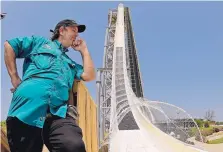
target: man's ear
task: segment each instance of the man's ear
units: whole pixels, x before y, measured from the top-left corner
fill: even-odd
[[[59,35],[63,35],[65,29],[62,25],[59,29]]]

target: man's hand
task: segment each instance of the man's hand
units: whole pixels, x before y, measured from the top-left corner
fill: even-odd
[[[77,40],[73,42],[72,48],[75,49],[75,50],[80,52],[83,60],[83,65],[84,71],[81,76],[82,80],[86,81],[90,81],[94,80],[96,76],[95,71],[94,65],[87,47],[86,42],[82,39],[78,38],[80,39],[77,39]]]
[[[20,84],[21,83],[21,79],[18,77],[14,77],[16,78],[12,78],[11,81],[12,84],[14,88],[12,88],[9,90],[13,93]]]
[[[72,46],[71,47],[75,50],[81,52],[79,53],[83,53],[83,51],[85,51],[87,47],[86,43],[83,39],[79,38],[74,41],[73,42]]]

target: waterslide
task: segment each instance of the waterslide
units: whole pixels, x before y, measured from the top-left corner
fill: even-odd
[[[113,57],[113,61],[111,103],[110,129],[109,140],[109,152],[205,152],[202,149],[190,144],[186,143],[190,138],[188,131],[185,127],[181,127],[180,123],[185,125],[189,125],[193,124],[195,129],[198,129],[195,122],[193,120],[185,111],[173,105],[156,101],[151,101],[144,99],[137,98],[132,90],[128,76],[127,72],[125,47],[124,16],[124,7],[121,3],[118,7],[116,26],[115,39]],[[119,129],[119,124],[125,116],[131,110],[134,119],[137,125],[138,125],[138,129],[130,130],[124,130]],[[181,137],[185,137],[183,141]]]

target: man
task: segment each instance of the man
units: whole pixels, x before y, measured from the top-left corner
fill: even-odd
[[[66,111],[73,111],[68,108],[69,95],[71,92],[74,79],[81,79],[85,81],[90,81],[95,79],[95,69],[85,42],[83,39],[77,38],[78,34],[85,31],[85,25],[79,25],[73,20],[66,19],[58,23],[55,28],[51,40],[37,36],[17,38],[12,39],[5,42],[5,61],[8,72],[11,79],[13,96],[11,104],[9,109],[7,121],[7,136],[11,152],[42,152],[43,142],[51,152],[85,152],[85,146],[82,137],[82,132],[75,122],[74,118]],[[69,47],[71,47],[75,50],[80,52],[83,60],[83,66],[78,64],[67,56],[66,53]],[[23,78],[22,81],[18,75],[16,66],[16,58],[24,58],[23,71]]]

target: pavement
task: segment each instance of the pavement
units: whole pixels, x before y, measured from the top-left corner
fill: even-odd
[[[223,143],[219,144],[210,144],[202,143],[200,142],[196,141],[194,142],[195,144],[196,145],[200,147],[203,147],[205,151],[206,150],[209,152],[222,152],[223,150]]]

